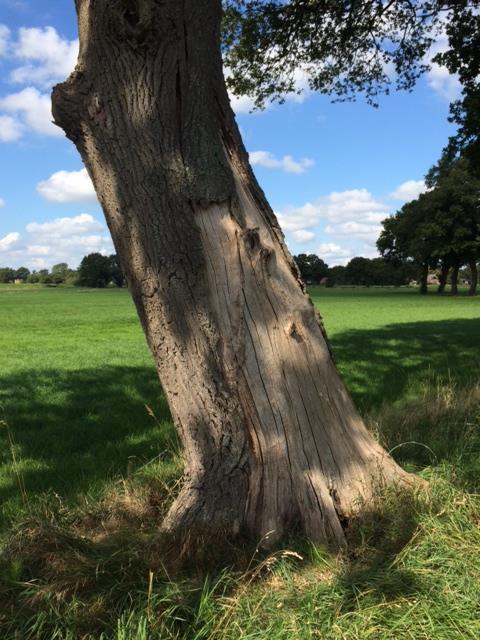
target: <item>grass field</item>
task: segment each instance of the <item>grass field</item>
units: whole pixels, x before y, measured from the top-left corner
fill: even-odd
[[[433,480],[429,494],[419,499],[389,496],[382,521],[367,521],[358,529],[358,548],[350,558],[330,556],[325,550],[302,545],[303,562],[280,552],[261,566],[256,561],[242,577],[233,571],[212,577],[190,576],[174,580],[163,574],[152,554],[155,523],[159,510],[141,502],[171,487],[180,472],[178,447],[149,353],[127,291],[121,290],[91,290],[0,285],[0,407],[2,424],[0,459],[1,534],[4,548],[0,595],[0,638],[56,640],[142,640],[162,638],[356,638],[452,639],[480,637],[480,504],[479,421],[480,299],[421,296],[409,289],[311,289],[311,295],[324,320],[337,363],[358,406],[373,429],[401,463]],[[132,528],[151,517],[151,527],[140,540],[132,538]],[[73,564],[56,567],[52,548]],[[99,522],[109,521],[108,535],[98,536]],[[66,578],[68,572],[81,574],[82,580]],[[47,539],[48,554],[38,541]]]

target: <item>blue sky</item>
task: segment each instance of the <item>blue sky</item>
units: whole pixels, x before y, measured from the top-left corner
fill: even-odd
[[[360,98],[356,103],[331,103],[329,99],[306,91],[300,96],[289,96],[284,106],[272,105],[264,112],[249,114],[250,102],[245,98],[234,98],[232,102],[257,176],[280,220],[292,253],[315,252],[331,265],[343,264],[356,255],[374,256],[380,221],[423,190],[423,177],[430,166],[436,161],[452,130],[447,121],[449,103],[458,93],[458,82],[443,69],[436,67],[422,78],[412,93],[395,93],[381,99],[380,108],[374,110]],[[90,182],[75,148],[51,122],[49,97],[52,85],[66,77],[76,63],[77,34],[73,0],[0,0],[0,266],[26,266],[32,269],[45,268],[64,260],[75,268],[84,254],[94,251],[113,252],[112,244]],[[307,86],[299,71],[298,88]],[[436,51],[445,45],[441,38],[434,46]]]

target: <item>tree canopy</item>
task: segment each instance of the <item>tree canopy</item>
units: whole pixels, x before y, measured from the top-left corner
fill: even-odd
[[[432,59],[446,66],[449,72],[458,73],[463,86],[470,86],[477,81],[479,56],[478,35],[478,0],[334,0],[223,0],[225,14],[223,36],[224,55],[228,71],[227,83],[235,93],[252,96],[259,108],[270,100],[283,100],[286,93],[300,91],[302,83],[313,90],[342,99],[352,99],[361,91],[372,104],[380,93],[388,93],[392,87],[410,90],[431,62],[427,53],[439,33],[446,32],[449,48]]]
[[[99,253],[92,253],[83,258],[78,269],[78,285],[97,288],[102,288],[107,286],[111,283],[121,287],[123,283],[123,275],[116,255],[106,256]]]
[[[303,280],[308,284],[312,283],[319,284],[323,278],[327,277],[328,273],[328,265],[320,258],[315,254],[300,254],[294,257]]]

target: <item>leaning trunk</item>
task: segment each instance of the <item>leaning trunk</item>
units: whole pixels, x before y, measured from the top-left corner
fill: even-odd
[[[222,73],[219,39],[221,0],[171,0],[122,3],[112,0],[77,0],[80,36],[80,58],[74,74],[53,92],[54,118],[78,148],[92,178],[133,296],[183,446],[186,469],[183,487],[164,522],[164,529],[185,537],[232,535],[244,531],[257,538],[268,535],[274,540],[294,531],[303,532],[313,539],[343,545],[345,520],[374,492],[379,482],[408,478],[367,431],[334,366],[322,326],[284,242],[278,223],[253,175],[229,102]]]
[[[422,267],[420,277],[420,294],[425,295],[428,293],[428,264],[424,264],[426,265],[422,265]]]
[[[447,282],[449,267],[447,263],[443,262],[441,266],[441,270],[439,276],[439,284],[438,288],[437,293],[440,294],[444,293]]]
[[[469,261],[470,277],[471,277],[470,286],[468,292],[468,296],[474,296],[476,295],[478,280],[478,271],[476,261],[474,258]]]
[[[458,282],[459,268],[459,264],[457,263],[453,266],[452,270],[451,279],[451,295],[454,296],[458,295]]]

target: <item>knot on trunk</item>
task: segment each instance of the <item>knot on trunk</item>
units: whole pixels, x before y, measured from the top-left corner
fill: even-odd
[[[93,94],[90,98],[87,108],[90,119],[99,124],[104,125],[106,122],[106,114],[104,101],[102,99],[98,94]]]
[[[52,112],[54,124],[63,129],[68,138],[81,148],[82,138],[82,118],[86,109],[87,100],[90,90],[84,75],[81,71],[75,70],[66,82],[55,85],[52,92]]]
[[[303,342],[303,338],[299,331],[295,322],[293,322],[289,325],[287,333],[290,337],[297,342]]]
[[[256,252],[260,250],[261,246],[260,238],[259,234],[259,230],[258,226],[253,228],[249,228],[245,230],[242,234],[246,245],[248,249],[252,252]]]
[[[349,520],[345,512],[342,507],[339,494],[336,485],[335,480],[331,477],[328,483],[328,488],[329,494],[332,500],[333,506],[338,517],[341,526],[344,531],[348,528]]]
[[[122,39],[126,41],[135,48],[146,47],[159,40],[155,37],[157,31],[155,28],[155,18],[152,6],[153,3],[147,2],[140,0],[121,0],[118,14],[118,32]],[[164,2],[160,2],[160,7],[157,6],[157,11]]]

